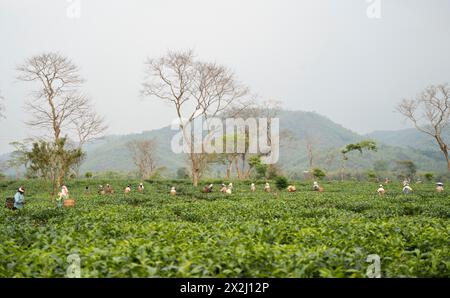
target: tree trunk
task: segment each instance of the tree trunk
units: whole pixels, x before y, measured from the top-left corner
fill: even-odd
[[[449,154],[447,149],[444,150],[446,151],[443,151],[445,157],[447,162],[448,170],[449,172],[450,170],[450,163]]]
[[[199,164],[198,166],[199,161],[195,159],[197,158],[196,157],[193,152],[190,154],[191,162],[191,166],[192,182],[194,187],[197,187],[200,179],[200,175]]]
[[[233,163],[232,165],[232,160],[230,161],[229,162],[227,166],[226,173],[226,178],[227,180],[230,179],[232,167]]]
[[[345,163],[345,159],[342,160],[341,169],[341,179],[342,183],[344,181],[344,177]]]
[[[193,186],[196,187],[198,186],[199,180],[199,176],[198,172],[194,170],[193,172],[192,170],[192,178]]]
[[[440,136],[441,135],[436,135],[435,138],[440,148],[443,153],[447,163],[448,169],[449,172],[450,170],[450,162],[449,158],[448,147],[446,143],[444,142]]]
[[[238,157],[234,157],[236,158],[234,160],[237,173],[237,176],[240,181],[242,178],[241,172],[240,169],[238,162]]]

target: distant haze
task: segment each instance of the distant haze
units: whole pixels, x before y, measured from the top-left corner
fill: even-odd
[[[407,127],[401,116],[394,112],[396,103],[405,97],[413,97],[429,84],[450,82],[450,0],[381,0],[381,18],[369,18],[366,12],[369,3],[364,0],[310,0],[306,1],[222,0],[137,1],[81,0],[80,15],[67,14],[67,8],[78,1],[50,0],[0,0],[0,89],[5,101],[7,120],[0,120],[0,153],[10,152],[9,142],[34,135],[23,123],[28,118],[22,107],[33,86],[17,81],[15,67],[27,57],[47,51],[56,51],[71,58],[81,69],[86,82],[84,90],[92,99],[98,112],[106,117],[109,127],[108,134],[123,134],[158,128],[169,124],[174,116],[170,107],[155,99],[141,99],[139,95],[140,86],[143,79],[143,63],[146,57],[158,57],[168,50],[194,48],[199,58],[218,62],[231,68],[242,82],[246,84],[263,99],[275,99],[283,101],[285,109],[315,111],[356,132],[365,133],[376,130],[394,130]]]

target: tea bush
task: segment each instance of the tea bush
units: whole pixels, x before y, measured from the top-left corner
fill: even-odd
[[[203,194],[200,187],[194,188],[185,180],[159,181],[145,181],[145,193],[123,194],[122,189],[130,182],[136,187],[140,181],[111,181],[90,179],[70,182],[68,186],[77,203],[74,208],[55,209],[50,198],[50,185],[43,181],[0,181],[0,193],[3,199],[12,196],[19,185],[25,185],[27,203],[24,210],[14,211],[4,208],[0,209],[0,277],[64,277],[68,266],[67,256],[74,253],[81,257],[81,277],[366,277],[367,255],[376,254],[381,257],[381,273],[383,277],[450,277],[450,200],[446,193],[435,193],[433,184],[413,185],[414,193],[403,196],[401,184],[389,184],[385,186],[387,193],[383,198],[376,194],[377,183],[328,182],[324,185],[326,192],[312,192],[310,183],[297,183],[298,193],[279,192],[275,193],[263,193],[264,181],[257,182],[257,192],[251,193],[249,183],[233,181],[233,194],[228,196],[218,192]],[[96,192],[97,185],[110,183],[116,190],[116,194],[100,196]],[[172,185],[176,186],[178,195],[172,198],[168,192]],[[87,185],[91,191],[84,191]]]

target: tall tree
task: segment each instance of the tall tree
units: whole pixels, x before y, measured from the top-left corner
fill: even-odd
[[[417,130],[432,137],[439,147],[447,163],[448,169],[450,172],[449,146],[443,135],[443,129],[447,127],[450,121],[450,90],[448,84],[442,84],[438,85],[432,85],[427,88],[415,99],[404,99],[397,107],[397,111],[399,112],[413,123]]]
[[[406,179],[411,180],[413,179],[417,171],[417,168],[413,161],[407,160],[399,160],[401,161],[396,161],[396,164],[394,168],[394,172],[396,172],[398,177],[402,179]]]
[[[52,142],[47,142],[42,140],[38,142],[34,142],[30,151],[26,152],[26,156],[29,166],[27,175],[34,177],[40,177],[46,179],[52,180],[53,196],[56,195],[58,187],[61,185],[62,179],[68,175],[70,170],[84,155],[80,148],[68,148],[66,145],[66,138],[60,138],[56,143]]]
[[[231,134],[227,129],[227,134],[223,139],[227,146],[229,144],[226,139],[233,140],[235,151],[231,150],[219,155],[226,165],[227,172],[226,177],[229,178],[234,164],[237,174],[238,179],[248,179],[253,169],[249,162],[249,158],[257,155],[261,160],[261,156],[271,155],[272,145],[272,122],[273,118],[277,117],[282,109],[280,101],[272,100],[266,100],[258,103],[254,98],[229,109],[221,115],[223,119],[227,119],[232,118],[236,120],[243,120],[234,122],[235,127],[226,127],[234,130]],[[254,126],[258,127],[257,118],[267,118],[267,123],[266,132],[267,144],[271,149],[269,152],[261,152],[260,148],[256,152],[250,152],[250,148],[253,135],[251,135],[250,128],[252,125],[252,120],[254,120]],[[283,144],[287,144],[292,137],[288,130],[280,133],[280,137],[283,136]],[[242,144],[243,150],[237,150],[239,142]]]
[[[201,150],[194,150],[195,140],[191,125],[197,119],[207,120],[215,117],[236,102],[244,98],[248,93],[248,89],[237,82],[233,73],[225,67],[212,62],[205,62],[196,59],[192,50],[175,52],[171,51],[159,58],[147,60],[145,64],[147,77],[143,84],[142,95],[159,99],[170,103],[173,107],[177,116],[179,128],[182,133],[183,141],[190,150],[187,155],[191,168],[192,183],[197,186],[200,179],[207,166],[210,159],[205,151],[205,143],[200,143]],[[206,135],[210,135],[214,132],[207,128]]]
[[[37,86],[31,99],[26,102],[26,109],[31,115],[31,120],[26,123],[31,127],[46,130],[46,134],[56,147],[69,143],[60,139],[78,139],[78,150],[88,140],[98,136],[107,128],[103,123],[103,119],[97,116],[89,100],[80,90],[80,88],[84,80],[79,73],[79,68],[69,59],[57,53],[50,52],[30,57],[21,65],[17,67],[18,74],[18,79],[25,82],[34,82]],[[55,176],[56,182],[59,186],[65,174],[63,165],[61,165],[59,174]],[[60,159],[58,165],[63,163],[64,156],[54,158]],[[63,152],[57,150],[54,152]]]
[[[314,178],[314,172],[313,174],[314,164],[314,149],[318,142],[318,138],[316,136],[309,134],[307,134],[305,138],[306,146],[308,161],[308,166],[309,166],[308,170],[310,174],[310,179]]]
[[[348,153],[355,151],[359,151],[361,155],[362,154],[364,150],[371,151],[377,151],[378,149],[376,143],[376,142],[369,140],[364,140],[357,143],[354,143],[346,145],[341,151],[342,156],[341,177],[342,182],[344,180],[344,176],[345,164],[348,159]]]
[[[150,177],[156,168],[156,159],[155,152],[158,144],[154,138],[150,140],[135,140],[128,143],[128,147],[131,152],[134,163],[137,169],[139,175],[142,179]]]

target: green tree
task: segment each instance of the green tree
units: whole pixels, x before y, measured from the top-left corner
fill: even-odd
[[[413,179],[417,171],[417,168],[413,161],[407,160],[399,160],[401,161],[396,161],[396,165],[394,170],[399,178],[402,179]]]
[[[318,168],[314,168],[312,171],[313,176],[317,179],[322,179],[327,176],[326,175],[326,174],[322,169]]]
[[[259,155],[255,155],[250,157],[248,162],[250,169],[255,170],[257,178],[265,178],[267,174],[268,167],[266,164],[262,163],[261,158]]]
[[[434,178],[434,174],[432,173],[425,173],[424,175],[425,179],[429,182]]]
[[[26,156],[29,162],[28,172],[28,176],[35,177],[39,177],[51,180],[53,188],[53,195],[55,195],[59,186],[61,186],[63,180],[74,166],[80,162],[84,155],[80,148],[72,149],[66,147],[66,138],[60,138],[56,143],[52,143],[41,141],[33,143],[31,151],[27,152]]]
[[[286,177],[282,176],[277,176],[275,179],[275,183],[276,187],[280,190],[282,190],[288,187],[288,179]]]
[[[371,140],[364,140],[357,143],[349,144],[347,144],[341,151],[342,156],[341,175],[341,179],[343,182],[344,178],[344,173],[346,161],[350,158],[348,158],[348,153],[355,151],[359,151],[361,155],[362,154],[364,150],[369,151],[374,151],[376,152],[378,150],[376,142],[375,142]]]

